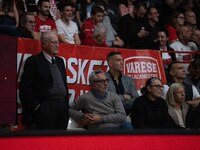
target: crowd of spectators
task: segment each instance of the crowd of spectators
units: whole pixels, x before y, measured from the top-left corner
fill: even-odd
[[[200,98],[199,92],[200,87],[199,58],[195,58],[190,54],[179,52],[200,52],[200,0],[165,0],[161,1],[157,0],[0,0],[0,33],[12,35],[18,37],[29,38],[41,40],[42,34],[51,31],[56,32],[59,42],[70,44],[87,45],[101,47],[117,47],[132,49],[150,49],[162,51],[162,57],[165,62],[165,66],[168,79],[168,85],[164,86],[159,78],[150,78],[146,83],[144,93],[140,96],[136,93],[134,82],[126,76],[122,75],[123,59],[120,53],[115,53],[108,55],[107,59],[110,69],[106,74],[102,72],[94,74],[94,78],[103,77],[101,84],[110,91],[117,93],[119,97],[106,92],[109,96],[116,97],[112,103],[117,103],[121,117],[115,120],[124,122],[125,115],[131,114],[132,127],[139,128],[199,128],[200,126],[198,119],[190,117],[194,112],[198,117]],[[91,100],[92,92],[91,93],[81,96],[71,109],[72,115],[76,116],[83,117],[79,111],[86,111],[87,106],[83,106],[82,101],[89,97],[88,104]],[[83,119],[90,120],[88,124],[93,123],[114,123],[105,117],[93,116],[86,114]],[[188,68],[188,76],[182,62],[184,61],[191,62]],[[106,111],[115,113],[115,109],[110,108]],[[91,87],[95,89],[92,80]],[[195,119],[195,125],[190,124]],[[181,115],[182,111],[186,111],[184,115]],[[122,101],[119,105],[118,98]],[[125,78],[128,82],[124,84]],[[163,100],[167,98],[167,103]],[[134,84],[127,87],[130,83]],[[173,51],[178,53],[174,55]],[[113,81],[108,83],[107,80]],[[174,61],[180,62],[170,63]],[[100,106],[102,110],[104,106]],[[120,108],[124,105],[124,109]],[[93,129],[93,126],[88,127]],[[181,83],[180,85],[174,83]],[[81,108],[77,107],[79,104]]]

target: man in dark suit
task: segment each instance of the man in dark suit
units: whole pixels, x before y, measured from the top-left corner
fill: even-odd
[[[69,117],[68,112],[68,92],[66,80],[66,72],[63,60],[56,56],[58,52],[59,44],[57,34],[56,32],[50,31],[42,34],[41,39],[41,46],[42,50],[39,54],[30,57],[26,60],[20,84],[20,98],[22,103],[23,113],[24,120],[26,124],[30,124],[35,123],[37,129],[67,129],[68,121]]]

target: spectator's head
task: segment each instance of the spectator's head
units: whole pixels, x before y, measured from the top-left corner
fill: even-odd
[[[31,32],[33,32],[35,27],[35,17],[33,13],[31,12],[23,12],[20,16],[19,25],[20,27],[25,29]]]
[[[107,93],[108,88],[108,84],[109,80],[107,79],[104,71],[102,70],[96,70],[92,72],[89,76],[89,82],[91,86],[92,90],[93,90],[97,92],[101,95],[105,95],[106,91]]]
[[[68,22],[68,21],[72,20],[73,12],[73,3],[69,2],[66,2],[62,4],[59,8],[61,16],[61,19]]]
[[[200,46],[200,30],[199,29],[195,29],[194,31],[193,29],[192,38],[193,42],[194,42],[199,46]],[[200,49],[199,50],[200,52]],[[200,48],[200,47],[199,47],[199,48]]]
[[[171,16],[169,22],[169,24],[175,27],[176,28],[180,26],[183,26],[184,24],[184,18],[185,20],[183,12],[179,11],[175,11]]]
[[[195,24],[196,26],[196,16],[194,12],[190,10],[186,11],[185,10],[184,16],[185,14],[185,25],[193,27]]]
[[[168,31],[164,29],[160,29],[157,33],[156,37],[156,41],[158,44],[158,45],[162,47],[163,46],[167,46],[167,43],[169,39],[169,35]]]
[[[149,78],[146,82],[145,87],[142,88],[141,91],[142,94],[146,93],[151,100],[155,100],[155,98],[163,96],[162,95],[163,89],[163,85],[161,80],[159,78],[155,77],[153,77]]]
[[[187,11],[188,10],[192,10],[194,6],[193,1],[194,0],[183,0],[180,5],[180,8],[182,8],[182,10]]]
[[[159,20],[159,13],[157,9],[155,9],[157,8],[152,6],[147,9],[147,13],[148,21],[152,23],[157,23]]]
[[[106,39],[107,31],[106,29],[102,23],[98,23],[94,28],[93,33],[93,38],[97,43],[101,45],[102,44],[104,43]]]
[[[93,6],[91,11],[91,15],[93,20],[96,24],[100,22],[102,22],[104,14],[104,11],[101,7],[97,6]]]
[[[175,83],[171,84],[169,88],[167,93],[166,98],[167,103],[173,107],[177,107],[175,106],[182,104],[185,100],[185,90],[183,84],[179,83]]]
[[[182,26],[178,28],[177,31],[178,40],[183,43],[186,44],[190,41],[192,40],[192,32],[190,28],[186,26]]]
[[[195,59],[189,64],[188,69],[189,74],[192,79],[198,79],[200,76],[200,59],[198,58],[196,59]]]
[[[147,4],[143,1],[135,1],[134,4],[134,8],[133,13],[137,15],[135,16],[138,18],[144,18],[145,15],[147,11]]]
[[[184,66],[182,62],[172,62],[172,63],[168,65],[168,73],[170,77],[171,80],[177,83],[182,83],[183,81],[186,77],[186,71]]]
[[[50,11],[50,6],[51,8],[50,1],[48,0],[39,0],[37,4],[38,12],[39,15],[47,17],[48,15],[49,17]]]
[[[44,51],[51,56],[53,56],[57,55],[59,46],[59,42],[57,34],[57,32],[53,31],[49,31],[51,32],[46,32],[42,33],[41,38],[41,46],[43,51]]]
[[[110,52],[107,56],[107,61],[109,68],[111,72],[123,72],[124,67],[123,58],[120,52],[114,51],[112,52]]]

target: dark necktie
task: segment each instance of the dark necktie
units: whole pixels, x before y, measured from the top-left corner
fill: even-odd
[[[56,62],[54,57],[52,57],[52,63],[55,67]]]

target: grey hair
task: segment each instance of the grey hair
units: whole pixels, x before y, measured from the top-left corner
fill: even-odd
[[[99,69],[98,70],[94,70],[89,76],[89,82],[91,86],[93,82],[95,79],[96,81],[97,76],[96,75],[100,73],[105,73],[103,70]]]
[[[176,102],[174,96],[174,91],[180,88],[184,88],[183,84],[179,83],[174,83],[172,84],[171,84],[168,90],[166,97],[166,101],[169,105],[174,106],[176,106]]]
[[[43,32],[41,35],[41,41],[42,43],[50,40],[52,36],[53,35],[57,35],[57,32],[55,31],[50,31],[48,32]]]
[[[98,23],[94,28],[93,33],[93,37],[97,37],[98,35],[102,34],[106,33],[107,29],[106,28],[103,24],[104,23]],[[106,35],[107,34],[105,34],[105,35]]]

